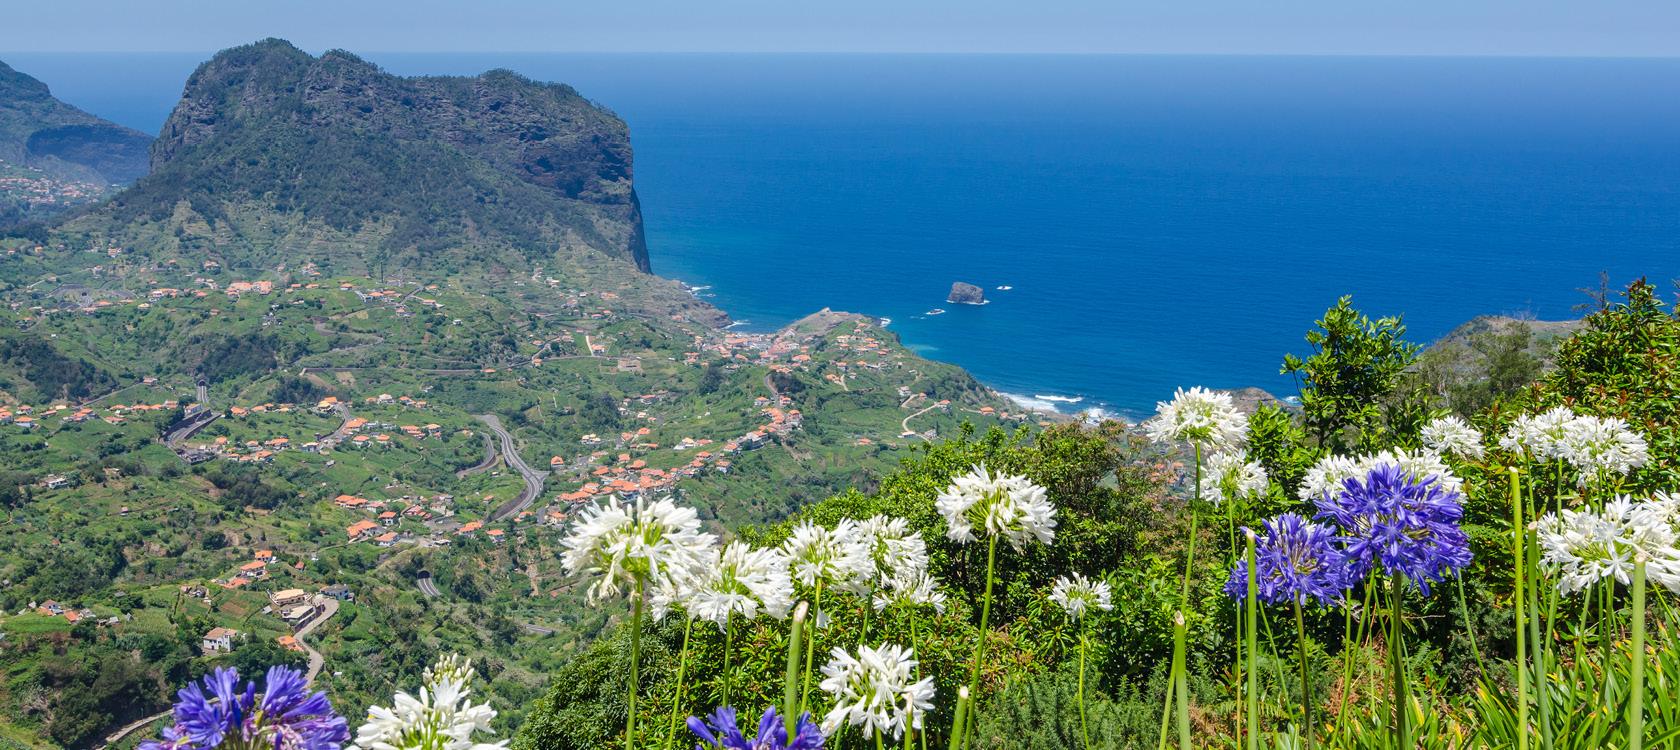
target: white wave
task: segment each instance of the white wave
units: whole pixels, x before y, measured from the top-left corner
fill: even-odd
[[[724,328],[727,329],[736,327],[744,325],[751,321],[743,319],[745,320],[735,321]]]
[[[890,318],[881,318],[879,324],[882,327],[886,327],[890,325],[893,319]]]
[[[1070,403],[1077,403],[1083,401],[1085,397],[1070,397],[1050,395],[1035,394],[1035,398],[1047,401]]]
[[[1041,397],[1035,397],[1008,393],[999,391],[999,395],[1026,409],[1055,412],[1059,409],[1056,404]]]
[[[1098,424],[1107,419],[1114,419],[1118,417],[1112,413],[1100,407],[1092,407],[1092,408],[1081,410],[1080,414],[1083,420],[1090,424]]]

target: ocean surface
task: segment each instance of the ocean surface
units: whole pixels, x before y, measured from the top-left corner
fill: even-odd
[[[1140,416],[1179,386],[1261,387],[1283,397],[1295,393],[1293,380],[1277,372],[1284,352],[1308,353],[1303,334],[1341,294],[1372,315],[1404,315],[1412,339],[1427,343],[1479,313],[1566,319],[1603,270],[1617,286],[1644,274],[1664,285],[1680,275],[1680,59],[1594,59],[1098,56],[367,54],[363,56],[398,74],[469,74],[504,66],[536,79],[564,81],[621,115],[630,124],[654,270],[687,283],[749,330],[771,330],[823,307],[883,316],[922,355],[963,365],[990,386],[1030,404]],[[0,59],[47,82],[59,97],[111,119],[155,134],[202,54],[7,55]],[[944,302],[954,280],[981,285],[991,303],[974,307]]]

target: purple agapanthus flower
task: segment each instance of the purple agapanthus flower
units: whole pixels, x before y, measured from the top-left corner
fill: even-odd
[[[1331,527],[1311,523],[1296,513],[1288,513],[1264,522],[1264,534],[1256,539],[1256,593],[1258,601],[1273,605],[1291,602],[1305,604],[1310,599],[1317,599],[1325,607],[1340,599],[1350,582],[1345,575],[1345,563]],[[1248,588],[1248,565],[1246,560],[1238,560],[1223,590],[1240,603],[1246,599]]]
[[[1468,536],[1459,526],[1463,515],[1460,492],[1444,490],[1434,475],[1419,477],[1395,464],[1380,464],[1364,476],[1345,480],[1341,493],[1326,493],[1315,502],[1319,509],[1317,517],[1333,519],[1343,530],[1344,553],[1350,576],[1361,577],[1379,565],[1386,574],[1412,580],[1427,597],[1431,585],[1468,566],[1472,559]]]
[[[346,719],[336,715],[323,692],[309,693],[303,672],[277,665],[268,670],[265,681],[266,690],[259,698],[254,681],[239,687],[237,669],[217,668],[201,682],[180,689],[174,709],[175,726],[163,730],[163,739],[141,742],[139,750],[203,750],[216,747],[269,748],[276,750],[336,750],[350,738]]]
[[[703,720],[699,717],[689,717],[687,724],[691,731],[703,741],[696,750],[822,750],[825,739],[816,723],[812,722],[809,713],[803,714],[797,723],[794,736],[791,743],[788,738],[785,723],[774,707],[766,709],[761,718],[755,738],[749,740],[739,729],[735,710],[727,706],[716,708],[712,715]]]

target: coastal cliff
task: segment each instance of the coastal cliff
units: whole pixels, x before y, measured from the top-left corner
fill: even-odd
[[[603,260],[622,262],[632,272],[651,273],[639,202],[633,187],[633,155],[625,122],[563,84],[536,82],[502,69],[473,77],[399,78],[343,50],[314,57],[281,40],[271,39],[224,51],[198,67],[150,150],[151,175],[79,220],[78,229],[114,230],[132,245],[267,267],[279,260],[345,263],[351,257],[374,273],[403,268],[498,277],[538,268],[600,275]]]
[[[45,84],[0,62],[0,161],[38,169],[62,179],[106,185],[130,182],[148,172],[147,146],[153,139],[144,133],[109,122],[56,99]]]

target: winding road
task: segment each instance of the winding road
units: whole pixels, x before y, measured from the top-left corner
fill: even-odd
[[[511,436],[502,426],[495,414],[475,415],[475,418],[485,423],[500,439],[502,453],[507,464],[520,474],[526,485],[525,489],[520,495],[499,507],[490,516],[491,521],[502,520],[527,508],[541,493],[545,478],[551,474],[545,471],[539,472],[526,465],[515,449]]]
[[[417,577],[416,583],[420,591],[429,597],[436,597],[441,596],[441,592],[436,588],[434,580],[428,571],[422,571],[423,575]]]

